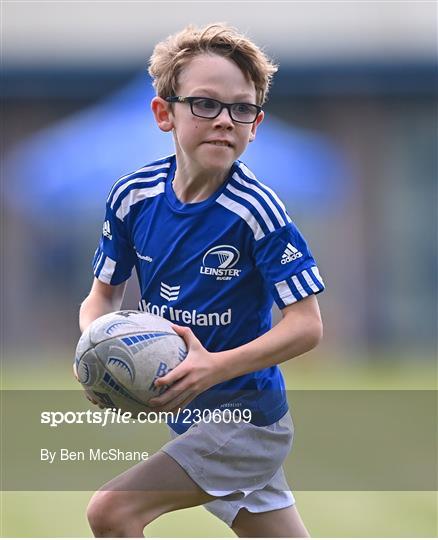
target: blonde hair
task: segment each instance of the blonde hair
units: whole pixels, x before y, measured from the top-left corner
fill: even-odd
[[[148,72],[153,79],[153,85],[158,96],[163,98],[177,94],[178,77],[185,65],[196,56],[203,53],[214,54],[229,58],[235,62],[249,81],[253,81],[255,86],[257,104],[262,105],[266,100],[272,78],[278,67],[266,55],[263,51],[250,40],[235,29],[223,23],[215,23],[199,29],[191,24],[178,33],[169,36],[163,41],[157,44],[150,59]]]

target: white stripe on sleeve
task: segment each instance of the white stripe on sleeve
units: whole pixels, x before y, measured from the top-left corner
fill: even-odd
[[[150,188],[135,189],[131,190],[128,194],[123,200],[119,208],[116,213],[116,216],[122,221],[129,212],[131,206],[144,199],[153,197],[165,191],[165,182],[161,182],[158,184]]]
[[[290,224],[291,220],[283,203],[272,189],[268,186],[259,181],[248,167],[247,167],[242,163],[239,164],[240,169],[244,172],[245,175],[258,182],[262,187],[268,191],[275,200],[280,207],[284,212],[286,217],[287,222]]]
[[[291,277],[291,278],[297,289],[303,298],[307,296],[308,296],[308,294],[302,286],[297,277],[295,275]]]
[[[265,236],[259,224],[251,212],[246,207],[223,194],[222,194],[217,198],[216,202],[229,210],[234,213],[240,216],[249,226],[252,230],[254,234],[255,240],[259,240]]]
[[[318,292],[321,290],[320,289],[315,283],[306,269],[302,273],[303,276],[309,286],[314,293]]]
[[[143,172],[148,172],[161,169],[170,167],[170,162],[162,163],[162,164],[146,166],[132,173],[125,175],[115,182],[110,192],[108,197],[107,202],[109,202],[113,196],[116,190],[118,190],[119,186],[125,179]],[[138,180],[144,180],[139,178],[132,178]],[[147,178],[143,179],[147,181]]]
[[[102,251],[101,253],[95,264],[93,268],[93,269],[95,273],[100,264],[103,256],[104,256],[104,254]]]
[[[318,267],[315,266],[311,268],[315,276],[319,281],[324,288],[325,285],[319,272],[319,271]]]
[[[285,222],[278,210],[269,197],[264,191],[257,186],[246,181],[239,176],[237,172],[233,174],[233,178],[238,182],[244,186],[254,191],[260,195],[265,201],[268,205],[272,212],[273,212],[281,227],[285,226]]]
[[[99,280],[105,283],[110,284],[112,276],[113,276],[115,270],[116,264],[116,262],[109,257],[107,255],[103,266],[98,276]]]
[[[250,203],[259,213],[261,217],[264,221],[269,231],[272,232],[276,229],[275,228],[270,218],[265,210],[257,200],[251,195],[243,191],[236,189],[233,185],[228,185],[227,190],[244,199]]]
[[[118,188],[114,195],[113,201],[110,207],[113,209],[121,193],[127,188],[131,185],[141,182],[148,182],[146,183],[152,182],[158,179],[167,177],[167,173],[161,173],[149,178],[136,178],[127,182]],[[131,195],[129,192],[127,196]]]
[[[289,286],[286,281],[282,281],[277,283],[276,282],[275,286],[280,297],[286,305],[291,304],[297,301],[297,299],[293,294]]]

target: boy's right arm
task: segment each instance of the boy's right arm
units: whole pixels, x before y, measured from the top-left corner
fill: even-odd
[[[81,304],[79,316],[79,324],[81,333],[97,318],[108,313],[120,310],[122,303],[127,283],[126,281],[118,285],[109,285],[102,282],[98,279],[94,278],[93,284],[89,294]]]

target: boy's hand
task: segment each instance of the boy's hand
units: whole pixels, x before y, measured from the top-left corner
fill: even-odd
[[[169,411],[175,411],[179,408],[183,408],[201,393],[221,381],[220,380],[216,359],[217,353],[210,353],[205,349],[189,327],[184,327],[176,325],[171,325],[175,332],[183,338],[186,344],[188,351],[187,356],[183,362],[166,375],[157,379],[154,384],[158,388],[167,385],[173,385],[160,396],[156,398],[151,399],[148,404],[158,410]]]

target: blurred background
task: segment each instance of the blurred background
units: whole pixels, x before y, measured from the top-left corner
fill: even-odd
[[[316,351],[283,366],[289,388],[356,389],[436,389],[437,360],[437,3],[424,1],[328,2],[4,2],[2,6],[2,167],[1,171],[2,371],[3,388],[77,388],[70,371],[78,333],[77,312],[92,283],[91,260],[100,236],[106,195],[113,182],[120,176],[173,151],[171,137],[161,133],[153,123],[149,105],[153,92],[145,67],[156,42],[187,25],[223,21],[240,28],[280,64],[257,139],[241,158],[262,181],[276,190],[311,246],[328,289],[319,298],[325,323],[325,339]],[[399,493],[384,500],[371,494],[345,492],[331,497],[333,508],[326,510],[329,494],[302,492],[302,510],[315,536],[434,536],[436,532],[436,494]],[[5,494],[6,536],[80,536],[89,534],[82,512],[88,495],[11,493]],[[187,512],[185,518],[163,518],[152,532],[157,536],[195,536],[192,515],[208,522],[212,536],[227,536],[228,531],[198,508]],[[66,506],[74,507],[75,519],[44,520],[47,497],[63,516]],[[391,518],[395,508],[418,509],[416,523]],[[124,307],[136,307],[138,288],[131,282]],[[266,163],[274,159],[282,173],[274,177]],[[18,519],[22,505],[29,509],[26,519]]]

